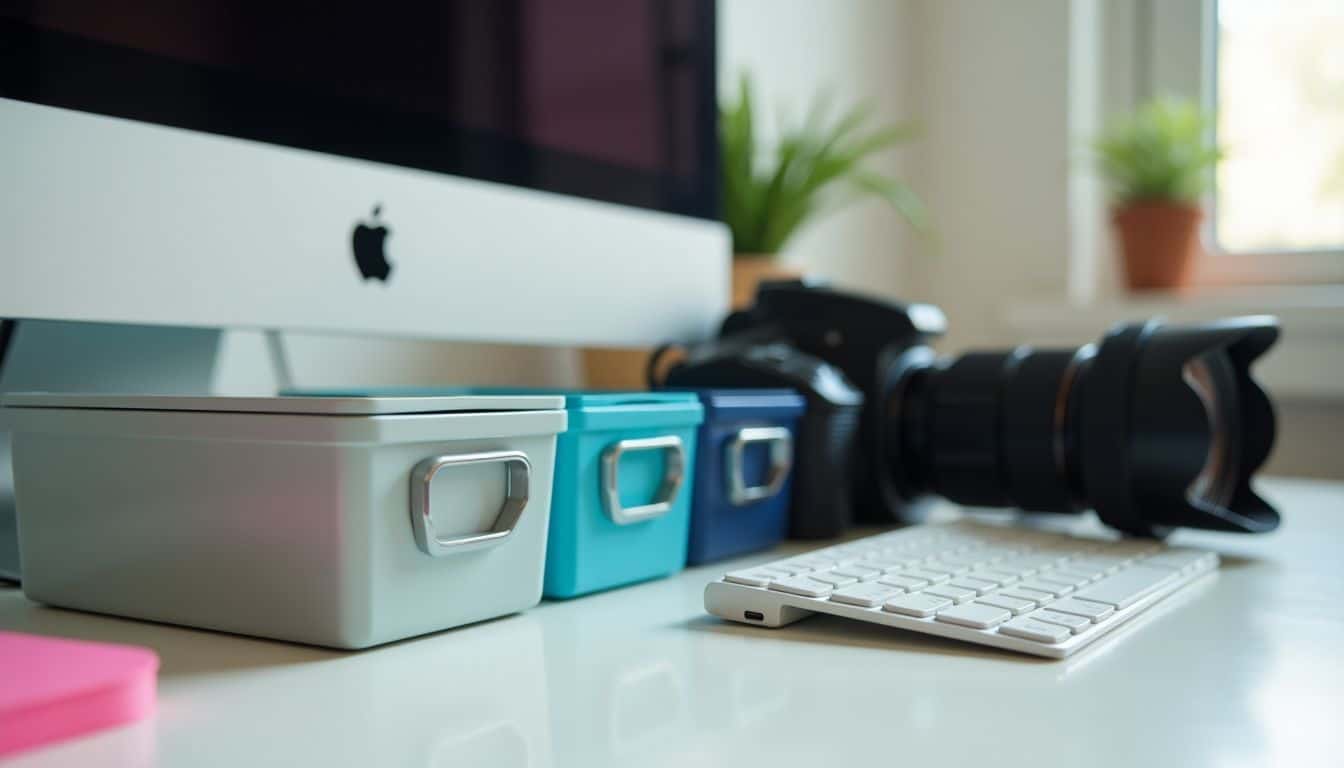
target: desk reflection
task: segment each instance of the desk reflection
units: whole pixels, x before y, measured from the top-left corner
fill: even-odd
[[[173,755],[172,765],[351,765],[432,768],[453,765],[471,765],[546,768],[551,765],[546,683],[539,628],[534,617],[520,615],[356,653],[334,653],[300,648],[317,659],[272,665],[263,670],[232,669],[228,675],[166,673],[161,679],[161,754]],[[221,737],[217,742],[199,737],[202,729]],[[249,644],[256,641],[228,637],[217,639]]]
[[[775,724],[775,718],[788,710],[790,692],[786,668],[769,643],[738,642],[697,631],[667,612],[667,605],[683,598],[699,601],[701,584],[656,582],[586,598],[584,606],[573,602],[550,604],[541,609],[548,687],[551,698],[551,731],[555,765],[680,766],[699,764],[717,751],[741,752],[749,765],[752,750],[742,734]]]
[[[567,613],[551,616],[545,627],[545,658],[551,701],[551,730],[556,764],[575,764],[585,758],[605,757],[609,764],[655,765],[685,742],[692,729],[687,660],[683,644],[652,642],[639,623],[595,623]]]

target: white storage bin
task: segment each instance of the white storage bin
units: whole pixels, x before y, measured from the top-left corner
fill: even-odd
[[[24,592],[32,599],[57,606],[342,648],[360,648],[524,610],[540,600],[557,434],[567,427],[562,396],[488,396],[373,398],[105,396],[34,393],[9,395],[2,402],[14,435],[14,469]]]

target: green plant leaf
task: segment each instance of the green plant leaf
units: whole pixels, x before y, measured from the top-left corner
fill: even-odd
[[[826,211],[869,197],[881,197],[911,223],[922,227],[926,221],[921,203],[911,190],[898,182],[869,170],[865,165],[877,153],[912,139],[918,133],[915,124],[907,123],[871,128],[872,110],[866,103],[856,105],[832,121],[831,94],[824,91],[813,101],[800,125],[791,123],[786,115],[780,118],[780,138],[771,151],[764,154],[757,138],[750,78],[742,76],[736,100],[721,107],[721,160],[724,219],[732,233],[735,253],[777,253],[806,222]]]
[[[860,171],[850,176],[850,182],[862,191],[882,198],[914,227],[918,230],[925,231],[928,227],[927,213],[921,200],[904,184],[897,180],[871,172]]]
[[[1133,113],[1116,120],[1096,140],[1093,147],[1099,169],[1107,181],[1112,197],[1117,204],[1139,201],[1164,201],[1195,203],[1208,191],[1212,178],[1212,171],[1222,156],[1221,150],[1207,143],[1211,118],[1192,102],[1163,97],[1145,104]]]

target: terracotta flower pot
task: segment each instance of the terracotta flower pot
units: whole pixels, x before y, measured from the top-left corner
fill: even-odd
[[[753,303],[758,286],[762,281],[800,278],[803,274],[800,269],[779,262],[776,256],[760,254],[735,254],[732,263],[732,302],[731,307],[735,310],[745,308]]]
[[[1199,230],[1202,212],[1197,206],[1163,202],[1135,202],[1113,210],[1112,220],[1120,239],[1126,282],[1131,290],[1178,289],[1186,284],[1194,262],[1200,251]]]

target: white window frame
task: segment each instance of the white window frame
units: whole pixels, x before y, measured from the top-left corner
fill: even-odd
[[[1134,0],[1136,17],[1136,63],[1135,104],[1161,94],[1169,94],[1197,100],[1212,112],[1216,107],[1217,60],[1216,0]],[[1215,197],[1211,194],[1203,202],[1207,213],[1202,234],[1205,253],[1196,266],[1194,282],[1200,285],[1239,285],[1344,283],[1344,249],[1286,250],[1248,253],[1235,253],[1222,250],[1217,242],[1214,229]]]

